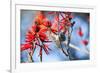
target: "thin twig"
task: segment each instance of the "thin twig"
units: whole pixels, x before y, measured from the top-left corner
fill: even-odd
[[[71,59],[70,50],[69,52],[70,47],[69,47],[71,35],[70,33],[69,26],[68,29],[68,40],[67,47],[67,51],[70,61]]]
[[[31,62],[35,62],[34,61],[32,57],[32,53],[30,52],[29,52],[30,60]]]

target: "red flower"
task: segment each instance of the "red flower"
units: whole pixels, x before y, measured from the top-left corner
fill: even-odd
[[[60,14],[60,15],[62,18],[60,22],[62,24],[67,26],[71,26],[71,21],[69,21],[73,18],[72,17],[70,12],[63,12],[61,13]]]
[[[83,35],[83,33],[81,27],[80,26],[78,30],[78,34],[81,38]]]
[[[47,31],[45,29],[39,28],[41,27],[37,25],[33,25],[30,31],[32,33],[33,33],[34,38],[38,38],[42,41],[44,41],[48,39],[45,33]]]
[[[28,43],[24,44],[21,44],[21,51],[26,50],[33,47],[32,46],[32,45]]]
[[[59,16],[55,16],[54,19],[51,29],[53,33],[59,32],[58,31],[58,24]]]
[[[48,27],[48,28],[52,26],[52,23],[48,20],[47,19],[44,23],[44,26]]]
[[[69,21],[65,20],[63,20],[59,23],[62,25],[69,26],[71,26],[71,22],[68,20]]]
[[[73,25],[70,20],[72,19],[71,13],[69,12],[57,12],[59,13],[55,13],[57,14],[54,19],[57,24],[56,28],[58,28],[59,27],[59,28],[58,32],[62,31],[66,33],[68,29],[66,28],[72,26],[73,26]],[[60,26],[58,26],[59,24]]]
[[[48,31],[52,32],[56,34],[57,30],[57,24],[55,23],[53,24],[48,20],[44,22],[44,26],[48,27],[44,29],[47,31]]]
[[[37,14],[35,21],[35,23],[39,25],[43,25],[44,21],[45,21],[46,17],[43,11],[39,11]]]
[[[86,47],[88,44],[88,40],[82,40],[82,42]]]

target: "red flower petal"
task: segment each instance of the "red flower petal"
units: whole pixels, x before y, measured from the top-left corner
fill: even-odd
[[[48,55],[49,54],[47,46],[44,45],[43,50],[44,48],[45,53]]]
[[[35,37],[32,33],[28,32],[26,35],[26,40],[24,41],[29,42],[30,42],[34,40],[35,38]]]
[[[65,24],[68,22],[64,19],[62,19],[60,23]]]
[[[25,42],[31,42],[35,40],[35,37],[30,38],[32,37],[27,37],[25,40]]]
[[[48,28],[43,28],[45,29],[42,29],[38,32],[40,33],[44,33],[48,31]]]
[[[33,25],[32,28],[32,32],[36,32],[35,33],[40,31],[40,29],[39,25]]]
[[[42,25],[43,24],[45,19],[46,19],[45,13],[42,11],[38,11],[35,21],[35,24],[38,25]]]
[[[43,11],[39,11],[37,14],[37,19],[41,19],[40,20],[45,18],[45,15]]]
[[[47,46],[49,45],[45,44],[44,47],[51,51],[51,49]]]
[[[39,35],[39,37],[41,41],[48,40],[48,39],[45,33],[38,33]]]
[[[58,21],[59,20],[59,16],[55,16],[54,19],[56,21]]]
[[[71,26],[71,22],[69,22],[68,21],[67,26]]]
[[[27,34],[26,37],[26,38],[30,39],[34,39],[35,37],[35,36],[31,34]]]
[[[53,23],[53,24],[51,28],[52,29],[53,29],[57,31],[58,31],[58,23],[57,22]]]
[[[55,33],[58,31],[55,29],[51,28],[51,30],[54,34]]]
[[[59,28],[59,30],[65,29],[63,28],[65,27],[61,25]]]
[[[21,51],[26,50],[33,47],[32,46],[32,45],[28,43],[26,44],[21,44]]]
[[[47,20],[48,21],[45,21],[43,25],[47,27],[51,27],[52,23],[51,22]]]

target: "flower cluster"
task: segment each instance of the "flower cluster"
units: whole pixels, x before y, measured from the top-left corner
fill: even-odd
[[[30,49],[30,51],[31,55],[30,53],[31,59],[33,55],[35,50],[37,47],[37,46],[40,47],[40,53],[39,51],[40,61],[42,61],[42,50],[44,50],[47,55],[49,54],[49,50],[53,50],[51,49],[50,49],[46,43],[51,42],[47,35],[48,30],[50,32],[49,34],[53,33],[54,35],[58,35],[58,33],[63,32],[64,32],[65,35],[66,33],[69,34],[68,30],[74,26],[75,22],[71,22],[72,17],[73,18],[71,14],[71,12],[48,12],[48,14],[53,14],[54,16],[53,22],[49,20],[46,16],[45,12],[43,11],[38,11],[38,12],[34,21],[31,27],[31,29],[30,27],[27,33],[26,32],[25,43],[23,44],[21,44],[21,51],[25,50]],[[83,34],[79,32],[80,36],[84,35]],[[86,44],[87,44],[85,40],[84,42]],[[64,50],[63,51],[65,54]]]

